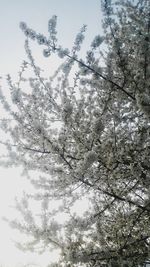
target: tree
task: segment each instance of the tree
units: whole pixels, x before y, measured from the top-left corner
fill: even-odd
[[[141,264],[150,257],[150,131],[150,6],[148,0],[122,0],[118,2],[106,0],[102,2],[103,16],[103,36],[96,36],[86,54],[85,58],[80,59],[80,51],[86,27],[82,27],[81,31],[77,34],[72,50],[65,49],[58,45],[56,33],[56,15],[49,20],[48,26],[49,38],[37,33],[31,29],[24,23],[19,24],[26,37],[25,47],[29,62],[24,62],[19,77],[19,82],[13,84],[10,76],[8,76],[11,98],[11,105],[1,91],[1,102],[13,120],[3,120],[1,127],[10,137],[10,141],[5,142],[8,152],[9,164],[22,164],[25,171],[36,171],[43,173],[38,177],[29,179],[38,191],[33,198],[42,202],[41,222],[37,222],[28,205],[29,196],[25,195],[22,200],[17,206],[23,217],[23,222],[12,220],[11,225],[32,237],[32,241],[21,246],[25,249],[35,249],[39,243],[44,249],[50,245],[61,250],[60,261],[56,266],[133,266]],[[43,77],[40,68],[36,66],[29,44],[29,40],[33,40],[44,46],[43,55],[48,57],[54,54],[63,60],[54,75],[47,79]],[[72,208],[78,199],[85,197],[89,201],[90,209],[80,216],[73,213]],[[66,215],[66,221],[63,225],[55,219],[58,212]],[[24,77],[25,70],[31,67],[34,72],[34,76],[28,79]],[[59,208],[52,211],[50,205],[52,199],[57,200],[60,204]]]

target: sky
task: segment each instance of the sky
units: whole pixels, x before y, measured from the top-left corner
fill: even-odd
[[[63,47],[71,48],[71,46],[76,35],[83,24],[88,25],[87,33],[87,37],[85,45],[97,34],[101,33],[101,23],[100,0],[21,0],[0,0],[0,74],[3,78],[2,85],[2,89],[7,91],[7,86],[5,82],[5,78],[8,73],[11,74],[12,78],[16,79],[20,67],[22,62],[26,57],[24,50],[24,36],[19,27],[20,20],[26,22],[30,28],[32,28],[38,32],[46,34],[47,32],[47,23],[49,18],[53,15],[57,15],[58,19],[58,36]],[[24,253],[15,248],[13,240],[20,238],[19,234],[11,229],[1,218],[5,216],[11,217],[15,216],[15,211],[13,207],[15,195],[16,196],[20,197],[23,190],[30,190],[30,186],[26,178],[21,176],[21,170],[18,168],[5,168],[0,167],[0,265],[10,267],[26,266],[29,265],[46,266],[50,261],[56,258],[55,254],[47,253],[43,255],[39,255],[31,253]],[[40,64],[45,64],[45,60],[49,59],[42,59],[42,53],[38,46],[34,46],[34,56],[38,58]],[[46,60],[46,66],[51,69],[54,67]],[[4,115],[0,112],[0,119]]]

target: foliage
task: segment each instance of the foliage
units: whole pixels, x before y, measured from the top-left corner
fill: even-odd
[[[25,45],[28,61],[23,63],[18,83],[13,84],[9,75],[8,80],[12,103],[10,104],[1,91],[1,101],[4,107],[13,119],[12,123],[2,120],[1,128],[10,135],[10,140],[4,143],[8,149],[9,164],[21,164],[26,172],[37,171],[43,174],[30,179],[37,190],[34,199],[42,202],[42,209],[39,222],[31,212],[28,203],[29,196],[24,196],[23,200],[17,206],[23,217],[23,222],[14,220],[11,225],[32,237],[31,243],[21,245],[23,249],[36,249],[39,243],[43,249],[51,245],[61,250],[60,261],[53,266],[134,266],[143,262],[150,257],[150,116],[150,6],[148,0],[140,0],[136,1],[122,0],[117,2],[108,0],[104,0],[102,4],[103,14],[103,36],[96,36],[86,54],[85,58],[80,59],[80,52],[85,33],[85,25],[77,35],[72,50],[65,49],[58,44],[56,27],[57,17],[53,16],[49,21],[48,26],[49,37],[38,34],[22,22],[20,26],[26,37]],[[30,48],[29,40],[37,41],[39,45],[44,45],[43,56],[50,57],[53,53],[63,61],[54,75],[47,79],[42,76],[41,68],[37,67]],[[90,208],[80,215],[72,211],[77,199],[87,198]],[[34,72],[34,77],[26,79],[24,75],[25,71],[31,67]],[[57,213],[66,214],[66,221],[62,223],[56,219]],[[56,210],[51,209],[51,200],[55,200],[61,205]]]

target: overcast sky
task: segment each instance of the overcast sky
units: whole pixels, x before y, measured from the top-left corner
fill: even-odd
[[[96,34],[101,33],[101,23],[100,0],[21,0],[0,0],[0,76],[5,77],[8,73],[12,75],[12,77],[16,77],[22,62],[25,58],[24,45],[24,37],[19,27],[19,22],[24,21],[32,28],[38,32],[45,33],[47,32],[47,23],[49,18],[54,14],[58,16],[58,32],[61,43],[64,47],[70,47],[76,34],[83,24],[88,24],[87,37],[87,41],[92,39]],[[21,252],[16,249],[12,241],[18,238],[17,233],[13,231],[0,218],[0,265],[9,267],[22,266],[26,264],[34,263],[38,265],[45,266],[56,255],[46,254],[38,256],[34,254]],[[21,177],[19,169],[4,169],[0,166],[0,217],[7,216],[15,214],[14,209],[12,208],[15,195],[20,195],[23,190],[29,190],[29,186],[25,178]],[[36,47],[33,55],[39,57],[40,50]],[[44,65],[44,60],[49,60],[44,58],[42,62]],[[5,91],[5,82],[3,88]],[[1,119],[2,114],[0,116]]]

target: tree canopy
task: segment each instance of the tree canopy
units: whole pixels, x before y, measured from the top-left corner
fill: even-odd
[[[82,44],[85,36],[86,26],[83,26],[77,35],[71,50],[61,47],[57,39],[56,16],[52,17],[48,23],[48,36],[37,33],[21,21],[20,26],[26,37],[25,47],[28,60],[23,63],[19,76],[19,82],[13,83],[9,75],[8,78],[11,100],[6,99],[2,89],[1,94],[1,102],[12,120],[3,119],[0,126],[10,138],[4,143],[8,152],[7,164],[21,165],[25,172],[37,171],[41,174],[35,178],[29,177],[36,190],[35,196],[24,195],[22,201],[17,203],[17,207],[22,215],[23,221],[14,220],[9,224],[30,236],[28,244],[21,244],[22,249],[36,249],[40,243],[43,250],[48,247],[53,247],[60,250],[60,261],[53,266],[85,266],[89,267],[104,266],[134,266],[139,265],[150,258],[150,5],[148,0],[122,0],[118,1],[102,0],[103,20],[103,33],[95,37],[84,57],[81,59]],[[43,55],[50,58],[53,54],[60,58],[60,65],[53,75],[47,78],[43,77],[41,68],[37,66],[30,47],[33,40],[43,47]],[[38,218],[31,212],[29,203],[31,198],[42,203],[41,213]],[[78,200],[82,203],[85,198],[90,205],[81,215],[72,210]],[[57,214],[67,215],[64,223],[57,219]],[[55,199],[58,205],[56,209],[52,209],[51,204]],[[27,78],[25,74],[31,67],[33,74]]]

